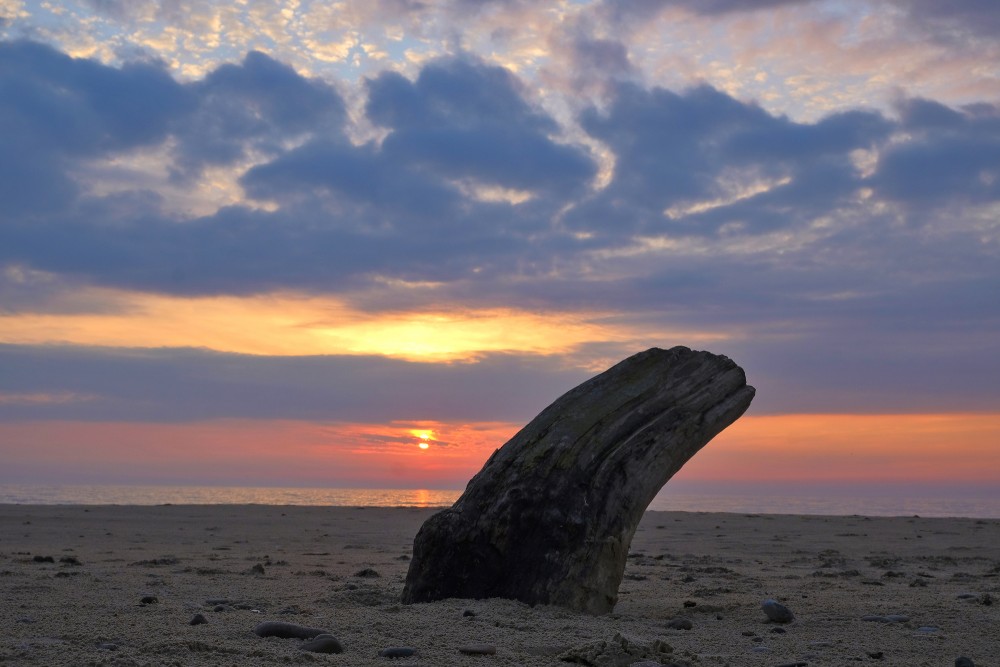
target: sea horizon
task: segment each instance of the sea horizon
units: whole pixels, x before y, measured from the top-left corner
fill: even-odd
[[[992,486],[948,486],[912,487],[884,485],[841,486],[736,484],[722,485],[667,484],[646,508],[655,511],[720,512],[752,514],[903,516],[983,518],[1000,518],[1000,493]],[[462,489],[371,488],[141,484],[70,484],[0,483],[0,504],[31,505],[249,505],[393,507],[440,508],[451,506],[462,493]]]

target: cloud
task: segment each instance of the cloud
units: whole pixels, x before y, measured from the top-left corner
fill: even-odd
[[[337,92],[325,83],[304,78],[287,65],[278,62],[263,53],[250,51],[240,65],[225,64],[210,72],[205,78],[190,85],[191,94],[197,101],[197,107],[190,116],[178,120],[175,135],[179,141],[178,154],[180,167],[190,169],[206,164],[229,164],[241,160],[251,151],[264,155],[275,155],[282,152],[285,142],[316,135],[326,138],[340,138],[346,113],[343,101]]]
[[[910,208],[917,209],[931,205],[937,207],[1000,202],[1000,107],[987,104],[974,105],[961,110],[955,110],[930,100],[912,99],[901,102],[899,106],[902,127],[910,136],[909,140],[889,146],[880,154],[876,173],[871,181],[879,193]]]
[[[939,2],[935,0],[893,0],[894,4],[903,8],[909,15],[912,22],[919,26],[932,27],[941,37],[957,29],[992,39],[1000,38],[1000,5],[990,0],[952,0],[948,2]]]
[[[219,353],[189,349],[124,349],[63,346],[0,346],[0,361],[5,370],[0,382],[0,395],[61,397],[65,400],[0,400],[0,421],[62,420],[179,422],[226,418],[285,419],[385,423],[395,420],[482,421],[497,420],[526,422],[547,404],[594,373],[568,366],[556,357],[493,355],[476,364],[415,363],[375,357],[308,356],[279,358]],[[87,400],[67,400],[78,395]]]
[[[544,112],[531,106],[523,95],[523,86],[508,70],[462,57],[431,62],[422,68],[416,81],[412,82],[397,73],[387,72],[369,81],[366,111],[371,121],[391,130],[381,145],[386,158],[419,167],[428,167],[446,178],[470,178],[481,183],[531,191],[540,190],[567,194],[586,185],[596,172],[595,166],[585,152],[578,147],[555,143],[549,136],[560,130],[554,120]]]
[[[0,42],[0,195],[8,215],[30,215],[55,211],[70,204],[79,193],[79,187],[66,172],[72,163],[163,141],[167,137],[171,120],[191,107],[192,99],[160,66],[143,63],[129,64],[117,70],[89,60],[71,58],[48,46],[32,42]]]
[[[427,62],[411,78],[385,71],[361,86],[368,97],[353,108],[382,133],[360,143],[344,136],[349,120],[335,84],[308,78],[269,56],[256,53],[182,84],[149,62],[111,67],[34,43],[0,44],[0,102],[4,209],[0,218],[0,293],[8,310],[101,308],[96,302],[70,304],[68,284],[94,284],[171,295],[330,294],[367,311],[516,308],[531,312],[605,312],[618,330],[635,329],[635,339],[573,351],[573,363],[591,368],[641,347],[699,341],[730,354],[766,380],[758,403],[770,410],[871,404],[933,406],[934,393],[913,390],[928,377],[949,390],[942,403],[982,406],[998,393],[979,363],[952,350],[978,350],[976,359],[997,358],[997,292],[998,110],[991,104],[948,106],[936,100],[901,96],[891,113],[850,107],[812,121],[796,120],[707,85],[675,91],[633,80],[611,82],[609,96],[573,118],[545,111],[525,77],[466,55]],[[209,367],[222,357],[170,350],[132,367],[113,354],[123,385],[31,384],[29,367],[54,373],[42,352],[18,348],[23,370],[7,393],[20,396],[111,396],[126,401],[144,371],[168,387],[167,367]],[[113,166],[124,171],[131,161],[153,161],[148,172],[212,179],[212,164],[225,166],[238,202],[202,216],[167,207],[169,191],[148,180],[122,178],[115,189],[93,188]],[[18,404],[17,411],[53,409],[64,415],[157,415],[174,400],[151,389],[147,403]],[[272,415],[316,415],[321,406],[290,388],[309,364],[225,357],[283,379],[278,384],[299,403],[276,401]],[[436,376],[421,365],[420,382],[461,394],[499,368],[499,356],[475,368]],[[393,398],[373,419],[405,404],[430,410],[406,365],[384,365],[372,360],[370,372],[417,394]],[[179,415],[244,415],[228,395],[252,402],[236,382],[211,385],[221,402],[199,414],[200,393]],[[364,375],[354,361],[312,360],[355,383]],[[363,410],[351,397],[309,384],[329,404]],[[595,154],[603,151],[614,171],[595,188]],[[479,394],[498,412],[507,398]]]
[[[799,123],[772,115],[753,103],[745,103],[706,85],[681,93],[623,83],[606,113],[593,109],[583,112],[580,123],[587,132],[610,147],[616,159],[614,176],[607,188],[571,216],[572,223],[587,231],[625,228],[646,233],[715,234],[728,223],[737,223],[741,231],[752,233],[806,222],[818,211],[835,207],[862,184],[850,157],[853,150],[876,148],[892,131],[892,124],[876,112],[856,111],[834,114],[814,123]],[[604,224],[614,219],[613,228]]]

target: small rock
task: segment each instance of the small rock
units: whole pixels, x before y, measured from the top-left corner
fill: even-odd
[[[59,562],[69,565],[80,566],[81,564],[77,557],[71,556],[64,556],[59,559]]]
[[[861,618],[862,621],[870,622],[889,623],[904,623],[910,620],[908,616],[900,614],[891,614],[886,616],[878,615],[866,615]]]
[[[787,631],[782,627],[774,627],[770,629],[770,632],[776,634],[785,634]]]
[[[459,652],[468,655],[492,655],[496,654],[496,647],[492,645],[480,643],[475,643],[459,647]]]
[[[884,659],[884,653],[880,651],[876,651],[878,652],[869,652],[867,653],[868,657],[869,657],[876,660],[880,660]]]
[[[320,635],[327,634],[326,630],[306,627],[287,622],[273,621],[266,621],[258,624],[254,629],[254,633],[261,637],[268,637],[272,636],[284,638],[312,639]]]
[[[955,667],[976,667],[973,661],[966,657],[962,656],[955,659]]]
[[[40,563],[54,563],[55,561],[52,556],[45,556],[37,555],[33,557],[33,562]]]
[[[395,658],[408,657],[412,656],[416,653],[416,649],[409,647],[390,647],[383,649],[379,652],[379,656],[389,658]]]
[[[477,615],[476,612],[470,609],[465,609],[463,612],[463,617],[474,617]]]
[[[257,563],[250,569],[251,573],[261,575],[265,575],[265,569],[263,565],[259,563]]]
[[[987,606],[991,606],[993,602],[992,596],[988,593],[984,593],[979,599],[980,604]]]
[[[226,605],[220,604],[213,607],[213,611],[216,612],[223,612],[227,609]]]
[[[692,608],[696,606],[697,606],[697,602],[691,600],[687,600],[683,602],[683,607],[688,608]]]
[[[116,651],[118,648],[117,644],[110,642],[102,642],[96,645],[99,650]]]
[[[208,622],[207,618],[202,614],[199,613],[194,615],[188,623],[190,625],[194,625],[207,624]]]
[[[150,604],[155,604],[159,602],[158,597],[151,595],[146,595],[141,598],[140,602],[145,605]]]
[[[794,620],[794,615],[788,608],[772,599],[766,599],[761,606],[762,610],[770,621],[780,623],[787,623]]]
[[[670,620],[666,624],[668,628],[679,630],[690,630],[694,627],[692,623],[688,618],[679,617]]]
[[[327,633],[322,633],[303,643],[301,649],[309,652],[329,654],[339,654],[343,652],[343,647],[339,640],[332,635]]]
[[[353,574],[355,577],[370,578],[377,578],[381,576],[377,571],[371,568],[365,568]]]

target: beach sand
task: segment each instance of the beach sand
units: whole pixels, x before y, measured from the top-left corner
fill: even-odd
[[[635,537],[615,613],[600,617],[504,600],[447,600],[431,604],[399,605],[413,535],[434,509],[243,506],[0,506],[0,664],[31,665],[531,665],[630,664],[644,659],[683,665],[863,665],[950,666],[963,654],[980,666],[1000,665],[1000,520],[759,515],[647,512]],[[252,630],[263,621],[283,621],[327,630],[340,640],[345,652],[333,655],[302,651],[302,640],[258,637]],[[760,603],[772,597],[792,610],[796,620],[784,625],[768,622]],[[416,656],[392,660],[377,656],[386,647],[414,647]],[[497,647],[495,655],[463,655],[458,649],[473,642]],[[676,618],[690,619],[691,629],[672,629],[667,623]],[[188,624],[200,612],[208,623]]]

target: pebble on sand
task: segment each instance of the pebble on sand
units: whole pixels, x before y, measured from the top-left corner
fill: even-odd
[[[962,656],[955,660],[955,667],[976,667],[973,661],[966,657]]]
[[[496,647],[490,644],[474,643],[459,647],[459,652],[468,655],[492,655],[496,654]]]
[[[193,616],[190,620],[188,624],[193,625],[207,624],[208,622],[207,618],[202,614],[198,613]]]
[[[314,628],[310,628],[291,623],[278,621],[265,621],[258,624],[254,629],[254,633],[261,637],[270,637],[308,639],[312,639],[320,635],[328,634],[326,630]]]
[[[688,618],[678,617],[672,619],[666,623],[666,626],[671,629],[682,630],[690,630],[693,628],[693,624]]]
[[[394,658],[409,657],[414,655],[416,653],[416,649],[409,647],[389,647],[381,650],[379,653],[379,657]]]
[[[772,599],[766,599],[761,606],[762,610],[770,621],[778,623],[787,623],[794,620],[794,615],[787,607]]]
[[[146,595],[141,598],[140,602],[145,605],[148,604],[155,604],[159,602],[158,597],[151,595]]]
[[[339,640],[332,635],[327,633],[322,633],[303,643],[301,647],[302,650],[316,653],[333,654],[338,654],[343,653],[343,647]]]

